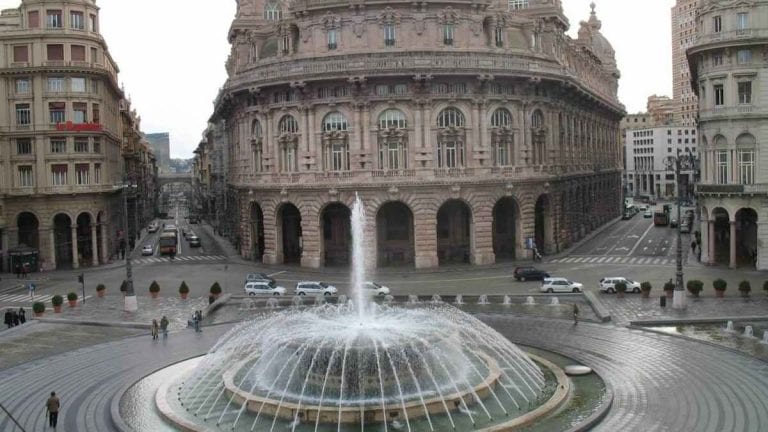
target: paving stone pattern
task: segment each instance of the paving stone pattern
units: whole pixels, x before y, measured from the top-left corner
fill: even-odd
[[[647,299],[628,295],[622,299],[614,295],[599,295],[599,300],[611,311],[613,323],[624,325],[636,320],[708,318],[748,316],[768,316],[768,297],[761,293],[746,299],[737,297],[724,298],[704,297],[698,298],[688,297],[686,310],[679,311],[672,308],[672,300],[667,298],[667,307],[661,308],[659,298],[660,293]]]

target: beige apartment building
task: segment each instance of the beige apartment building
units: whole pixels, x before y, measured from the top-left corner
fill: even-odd
[[[619,75],[612,47],[600,31],[602,25],[594,11],[579,27],[577,40],[565,35],[570,25],[559,0],[452,0],[414,3],[409,1],[370,2],[241,0],[229,36],[233,49],[227,65],[229,77],[215,105],[214,123],[225,120],[229,160],[228,181],[240,208],[238,243],[243,255],[271,263],[295,262],[308,267],[347,265],[350,260],[350,209],[357,193],[365,204],[368,232],[366,249],[369,265],[431,267],[453,263],[487,264],[503,260],[531,258],[532,245],[547,253],[558,252],[621,213],[621,157],[619,122],[625,112],[617,97]]]
[[[696,11],[697,29],[695,42],[687,52],[693,87],[699,97],[699,128],[701,157],[701,180],[697,190],[701,215],[702,261],[712,264],[726,264],[732,267],[755,267],[760,270],[768,269],[768,184],[768,67],[768,0],[760,0],[732,2],[701,0]]]
[[[674,115],[674,123],[681,127],[688,127],[695,126],[698,107],[697,96],[690,86],[691,76],[686,51],[696,42],[696,9],[698,0],[677,0],[671,11],[673,68],[673,99],[677,105]]]
[[[115,251],[123,214],[120,192],[112,186],[121,182],[123,161],[120,103],[124,96],[117,83],[118,70],[99,31],[99,10],[95,0],[23,0],[18,8],[3,10],[0,16],[0,93],[4,102],[0,103],[0,192],[0,225],[3,251],[25,248],[39,251],[39,260],[47,269],[92,266],[106,262]]]

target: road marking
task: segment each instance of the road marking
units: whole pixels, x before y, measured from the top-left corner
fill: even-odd
[[[286,273],[288,271],[278,271],[280,272],[271,273],[273,274],[268,274],[269,277],[273,277],[280,274]]]

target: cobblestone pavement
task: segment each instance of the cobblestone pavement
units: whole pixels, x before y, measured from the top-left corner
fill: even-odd
[[[599,295],[599,299],[611,312],[614,323],[624,325],[636,320],[680,319],[705,318],[730,318],[744,316],[768,316],[768,298],[761,292],[749,298],[741,298],[737,297],[721,298],[707,297],[697,298],[687,297],[687,309],[681,311],[673,309],[671,299],[667,299],[667,307],[661,308],[658,294],[647,299],[627,295],[623,300],[614,295]]]

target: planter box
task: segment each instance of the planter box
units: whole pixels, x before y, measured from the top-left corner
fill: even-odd
[[[36,313],[35,311],[34,316],[35,317],[42,317],[44,314],[44,312]]]
[[[97,291],[97,296],[100,297],[104,297],[106,292],[105,290],[99,290],[101,291]]]
[[[54,307],[54,312],[57,313],[61,313],[62,309],[62,306],[60,305],[56,306],[52,306]]]
[[[188,295],[188,293],[180,293],[181,299],[187,299]]]
[[[665,290],[665,294],[668,299],[672,299],[674,294],[674,290],[667,290],[666,292]]]
[[[723,298],[724,296],[725,290],[715,290],[716,296],[718,298]]]
[[[150,292],[151,298],[155,299],[158,298],[159,294],[159,292]]]
[[[77,300],[68,300],[69,306],[71,307],[75,307],[77,304]]]

